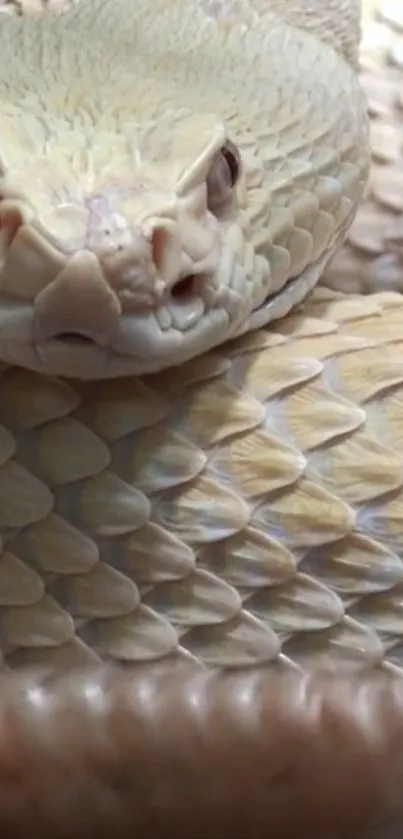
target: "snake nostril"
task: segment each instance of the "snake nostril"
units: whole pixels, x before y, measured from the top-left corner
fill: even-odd
[[[170,293],[172,298],[178,301],[183,301],[198,293],[197,285],[200,278],[193,275],[188,275],[177,282],[171,289]]]

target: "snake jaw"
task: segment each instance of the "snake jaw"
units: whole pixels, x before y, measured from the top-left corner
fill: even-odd
[[[210,247],[205,257],[195,261],[183,253],[183,272],[177,283],[166,289],[160,302],[151,306],[127,306],[107,280],[99,259],[90,251],[82,251],[66,259],[60,271],[36,296],[34,301],[18,300],[10,294],[8,305],[4,299],[0,312],[0,355],[6,360],[29,368],[71,378],[92,379],[154,372],[164,367],[176,365],[220,343],[230,336],[240,317],[250,306],[250,294],[244,290],[248,279],[245,273],[239,276],[240,267],[231,229],[224,234],[220,227],[221,235],[215,237],[214,247]],[[48,245],[45,241],[43,245],[45,256]]]
[[[239,260],[243,259],[244,242],[242,229],[236,224],[218,220],[207,210],[205,190],[200,186],[178,199],[168,213],[160,212],[143,220],[142,226],[132,225],[131,244],[124,246],[111,234],[106,247],[104,238],[98,239],[99,229],[90,228],[92,249],[82,248],[73,253],[57,247],[54,236],[47,234],[42,223],[36,219],[21,225],[4,250],[3,269],[0,274],[0,288],[10,301],[7,310],[8,323],[13,323],[13,330],[1,329],[0,350],[2,357],[25,366],[75,378],[97,378],[102,376],[149,372],[178,363],[186,357],[191,357],[228,337],[249,299],[245,291],[246,276],[239,277]],[[33,280],[18,298],[13,278],[21,292],[24,286],[20,281],[29,261],[29,275],[35,267]]]

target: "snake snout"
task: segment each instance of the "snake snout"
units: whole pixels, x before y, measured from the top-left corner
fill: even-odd
[[[107,345],[118,328],[121,309],[118,299],[106,281],[100,269],[98,261],[94,255],[88,252],[83,252],[74,256],[56,278],[37,296],[34,306],[35,311],[34,338],[38,343],[51,340],[56,340],[75,345],[94,343]]]

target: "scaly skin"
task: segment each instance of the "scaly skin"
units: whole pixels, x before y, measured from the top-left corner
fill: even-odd
[[[91,382],[69,381],[7,365],[0,372],[0,646],[6,666],[14,669],[26,664],[62,665],[103,659],[130,662],[194,658],[203,665],[232,666],[333,662],[390,668],[402,659],[403,516],[402,401],[403,385],[402,298],[396,295],[334,299],[330,293],[316,288],[300,311],[273,325],[253,331],[169,371],[150,376]]]
[[[0,30],[0,138],[1,188],[0,359],[45,373],[93,379],[152,372],[183,362],[224,341],[282,317],[313,288],[350,226],[367,179],[369,155],[365,102],[354,70],[359,36],[359,3],[355,0],[253,0],[152,0],[83,0],[60,14],[50,11],[5,21]],[[228,143],[238,157],[234,186],[227,182],[231,171],[222,150]]]
[[[402,686],[401,676],[403,563],[403,384],[402,297],[388,294],[347,299],[316,288],[301,309],[273,326],[255,331],[162,375],[102,382],[69,382],[5,365],[0,374],[0,646],[7,669],[41,663],[39,673],[1,674],[0,826],[6,836],[117,836],[202,835],[249,836],[322,836],[401,837],[401,792]],[[298,664],[341,663],[366,667],[363,679],[333,679],[277,672]],[[48,667],[99,661],[150,662],[148,668],[80,669],[50,678]],[[229,674],[210,671],[205,665],[236,666]],[[353,62],[354,54],[341,34],[339,41]],[[181,664],[190,659],[195,669],[189,673]]]
[[[102,659],[133,662],[191,656],[205,665],[241,667],[279,663],[374,666],[403,660],[402,594],[403,590],[403,342],[402,338],[403,298],[392,294],[334,299],[325,289],[316,289],[302,311],[195,359],[175,369],[139,379],[134,377],[98,382],[69,382],[11,367],[0,374],[0,531],[3,551],[0,555],[0,649],[9,668],[36,663],[59,666]]]

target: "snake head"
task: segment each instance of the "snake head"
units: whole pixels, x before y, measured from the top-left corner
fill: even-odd
[[[83,0],[64,13],[16,18],[0,27],[0,360],[58,375],[86,378],[148,373],[181,363],[246,331],[284,316],[309,293],[347,232],[364,189],[370,161],[365,102],[354,71],[335,50],[277,16],[241,16],[225,18],[186,0],[153,0],[151,15],[148,0]]]
[[[228,336],[244,306],[234,263],[244,244],[239,219],[242,211],[244,176],[240,150],[215,117],[183,115],[168,126],[149,124],[130,137],[94,137],[91,150],[76,149],[67,153],[72,144],[60,143],[44,155],[25,154],[16,159],[17,142],[9,143],[11,165],[3,167],[0,208],[0,232],[1,355],[10,361],[60,375],[89,378],[100,376],[151,372],[197,354]],[[116,149],[112,159],[106,151],[112,141]]]

